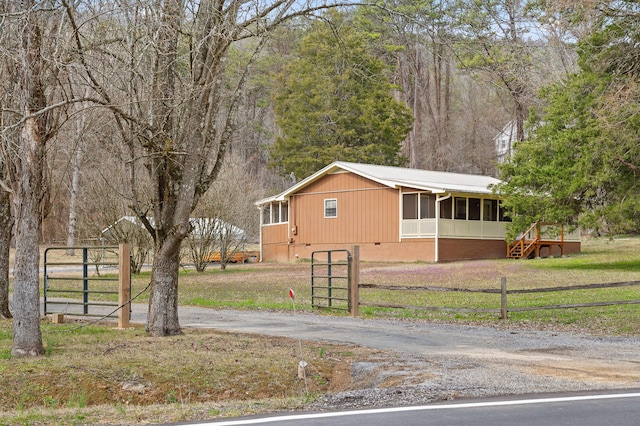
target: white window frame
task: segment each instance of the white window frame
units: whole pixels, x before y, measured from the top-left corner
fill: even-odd
[[[262,212],[261,225],[264,226],[272,225],[276,225],[289,222],[289,218],[288,201],[275,201],[273,202],[264,204],[262,208]]]
[[[338,207],[337,198],[331,198],[329,199],[324,199],[324,218],[337,218],[338,216]],[[327,213],[328,209],[335,210],[335,214],[333,215],[327,215]],[[328,207],[329,202],[333,202],[335,205],[335,207]]]

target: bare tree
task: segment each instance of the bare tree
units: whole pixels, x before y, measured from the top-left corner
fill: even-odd
[[[287,0],[261,1],[168,0],[154,4],[134,0],[120,2],[121,7],[109,7],[115,12],[110,16],[100,14],[87,18],[76,14],[68,2],[64,1],[76,35],[76,50],[83,58],[85,79],[93,88],[95,101],[109,108],[120,128],[120,137],[130,153],[129,165],[131,207],[154,238],[154,256],[147,328],[150,334],[156,336],[177,334],[181,332],[178,317],[178,275],[181,243],[190,232],[189,218],[200,198],[217,178],[237,123],[235,117],[245,81],[251,65],[262,48],[264,37],[288,19],[325,8],[324,2],[314,5]],[[97,28],[99,19],[107,20],[111,26],[113,43],[103,43],[99,50],[112,49],[99,69],[91,67],[87,58],[96,51],[90,42],[96,35],[84,34]],[[233,46],[250,50],[243,72],[231,76],[227,72],[226,62]],[[152,184],[150,201],[137,192],[139,171],[146,171]]]
[[[212,185],[202,199],[194,214],[207,219],[197,224],[198,232],[191,237],[188,245],[191,249],[193,255],[199,253],[203,261],[208,253],[218,249],[220,255],[220,267],[223,271],[234,255],[246,248],[245,244],[257,240],[258,226],[258,217],[255,213],[253,201],[261,196],[259,186],[255,180],[248,172],[242,161],[236,158],[232,158],[226,161],[218,179]],[[238,193],[242,193],[243,197],[237,197]]]
[[[13,93],[16,104],[14,124],[3,131],[10,132],[12,126],[20,131],[15,144],[8,147],[12,170],[12,200],[16,237],[14,288],[13,298],[14,310],[12,355],[17,356],[43,354],[43,346],[40,327],[39,290],[39,241],[42,218],[47,215],[48,205],[46,150],[47,143],[54,135],[57,125],[55,113],[50,109],[53,91],[48,89],[48,84],[58,71],[48,59],[52,59],[44,49],[44,39],[52,28],[46,18],[55,12],[31,0],[25,0],[12,4],[3,4],[3,10],[11,16],[13,33],[18,36],[17,43],[8,42],[8,54],[5,59],[15,72],[11,76],[15,85]]]
[[[401,66],[399,70],[404,84],[404,92],[408,102],[412,107],[416,118],[411,136],[411,154],[413,167],[424,167],[436,170],[450,170],[451,156],[447,154],[447,149],[451,145],[452,89],[454,82],[455,61],[452,55],[452,37],[453,29],[450,16],[452,5],[448,0],[437,0],[416,4],[414,13],[408,19],[404,13],[394,14],[399,21],[398,30],[400,41],[407,47],[399,52]]]
[[[475,2],[469,5],[467,9],[462,11],[459,29],[464,31],[460,41],[461,66],[466,69],[483,73],[509,94],[511,102],[511,109],[516,131],[516,140],[522,141],[525,135],[524,125],[530,105],[535,94],[536,87],[532,84],[536,70],[535,52],[537,43],[541,36],[540,29],[525,0],[499,0],[490,2]]]
[[[243,231],[239,228],[231,223],[218,220],[216,233],[218,244],[220,251],[220,269],[225,270],[228,263],[230,263],[237,253],[244,251],[244,247],[246,242],[246,237]],[[242,262],[244,262],[244,255],[241,256]]]
[[[68,80],[68,66],[72,59],[65,44],[67,24],[57,2],[50,0],[37,1],[33,0],[10,1],[4,0],[0,3],[0,17],[3,21],[0,62],[3,76],[2,128],[1,132],[5,156],[8,160],[12,215],[15,222],[15,252],[13,298],[13,340],[12,355],[17,356],[36,356],[44,353],[40,325],[39,266],[40,255],[39,245],[43,220],[50,210],[50,172],[47,161],[47,153],[50,144],[64,122],[66,108],[69,104],[79,101],[63,82]]]
[[[204,271],[212,258],[217,258],[221,269],[225,270],[228,263],[246,249],[246,244],[257,240],[258,219],[254,209],[253,200],[258,199],[263,195],[260,186],[250,174],[244,160],[233,158],[226,162],[218,178],[200,200],[198,207],[194,211],[195,218],[191,220],[192,231],[185,241],[186,256],[191,261],[198,272]],[[238,197],[238,193],[242,193],[243,197]],[[244,253],[241,257],[244,262]]]
[[[78,210],[78,203],[80,187],[80,180],[85,147],[83,138],[86,122],[86,114],[79,114],[76,124],[75,140],[71,155],[71,177],[69,202],[68,206],[69,210],[68,219],[67,248],[66,254],[72,257],[75,253],[73,248],[76,244]],[[75,106],[79,112],[84,107],[80,102]]]
[[[185,240],[183,249],[185,253],[183,257],[189,260],[193,265],[197,272],[204,272],[209,263],[216,246],[217,219],[210,217],[200,217],[191,219],[192,231]]]
[[[130,245],[131,253],[131,268],[133,273],[138,274],[141,272],[143,266],[148,259],[153,243],[148,232],[137,217],[121,217],[115,221],[101,233],[101,239],[108,244],[126,244]]]

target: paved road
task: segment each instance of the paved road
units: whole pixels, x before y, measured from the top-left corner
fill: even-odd
[[[597,337],[552,331],[502,329],[493,327],[444,324],[421,321],[385,319],[367,319],[299,312],[280,312],[253,310],[212,309],[189,307],[179,307],[180,322],[183,327],[208,328],[233,332],[252,333],[342,343],[350,343],[367,347],[391,350],[413,355],[466,354],[478,356],[489,351],[494,359],[504,353],[510,353],[512,358],[558,357],[562,355],[614,359],[632,362],[640,362],[640,353],[638,349],[640,338]],[[132,322],[142,323],[146,321],[146,305],[133,305]]]
[[[603,425],[634,426],[638,425],[640,414],[640,393],[635,393],[619,394],[569,396],[529,399],[506,399],[490,401],[471,401],[408,407],[400,407],[342,412],[286,414],[270,416],[240,418],[187,424],[206,426],[270,425],[281,426],[294,426],[302,424],[306,426],[384,426],[392,424],[408,426],[439,425],[508,426],[514,425],[525,426],[551,425],[558,426],[599,426]]]

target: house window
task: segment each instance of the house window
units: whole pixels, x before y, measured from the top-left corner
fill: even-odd
[[[480,217],[481,211],[481,199],[477,198],[469,198],[468,201],[468,219],[471,220],[479,221],[481,216]]]
[[[445,219],[451,219],[452,217],[452,204],[453,202],[451,198],[448,198],[440,202],[440,218]]]
[[[435,218],[435,195],[426,193],[411,193],[409,194],[403,194],[403,219],[424,219]]]
[[[263,208],[263,224],[270,224],[271,222],[271,206],[270,204],[266,204]]]
[[[327,218],[333,218],[337,217],[337,199],[325,199],[324,202],[324,217]]]
[[[435,195],[433,194],[421,193],[419,199],[420,219],[431,219],[435,218]]]
[[[466,220],[467,216],[467,198],[457,197],[455,198],[454,209],[454,219],[461,220]]]
[[[263,219],[262,224],[265,225],[283,223],[288,222],[288,202],[285,201],[281,202],[275,202],[263,205],[262,216]]]
[[[497,221],[498,215],[498,200],[492,199],[483,199],[483,221]]]
[[[418,196],[417,192],[412,194],[403,194],[403,219],[418,219]]]

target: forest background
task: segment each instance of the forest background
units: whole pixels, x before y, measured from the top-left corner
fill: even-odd
[[[300,49],[345,49],[327,60],[343,60],[345,68],[357,48],[383,63],[385,69],[374,71],[384,76],[392,86],[394,98],[409,108],[414,121],[409,134],[402,142],[401,155],[407,160],[403,165],[425,169],[491,175],[497,175],[494,137],[520,113],[539,103],[538,90],[577,71],[576,41],[585,35],[597,16],[588,17],[588,4],[575,6],[572,2],[531,5],[528,1],[455,2],[446,0],[421,2],[383,2],[377,7],[344,8],[319,20],[301,18],[287,22],[271,34],[266,46],[250,67],[236,113],[237,124],[226,155],[228,171],[220,177],[219,182],[241,182],[246,192],[238,199],[251,214],[236,225],[257,235],[258,214],[251,202],[281,191],[292,184],[291,169],[272,167],[274,151],[279,154],[277,140],[294,131],[286,121],[310,121],[299,111],[276,112],[287,90],[297,90],[302,102],[313,103],[312,94],[292,87],[291,81],[313,78],[303,73],[304,62],[312,61],[311,53],[301,56]],[[98,239],[101,231],[121,217],[133,213],[129,207],[127,159],[114,122],[104,110],[81,103],[72,103],[59,119],[57,131],[47,150],[49,213],[44,219],[42,241],[49,244],[63,244]],[[99,16],[107,11],[114,13],[108,2],[73,2],[83,22],[99,21],[92,36],[112,44],[118,34],[108,26],[116,25],[113,15]],[[246,67],[246,58],[254,47],[247,41],[235,45],[227,61],[227,75],[230,81]],[[11,120],[7,111],[13,97],[6,63],[3,68],[3,134],[6,138]],[[71,34],[45,34],[48,48],[63,49]],[[84,83],[71,81],[50,83],[66,84],[67,98],[73,94],[84,95]],[[341,156],[336,155],[306,166],[306,176]],[[317,91],[329,90],[335,74],[314,83]],[[289,152],[289,157],[304,157],[305,151]],[[130,1],[129,8],[142,7],[147,3]],[[127,80],[126,76],[109,76],[114,81]],[[105,59],[94,53],[96,66]],[[304,173],[296,173],[297,180],[306,177]],[[10,57],[5,50],[3,57],[5,61]]]

